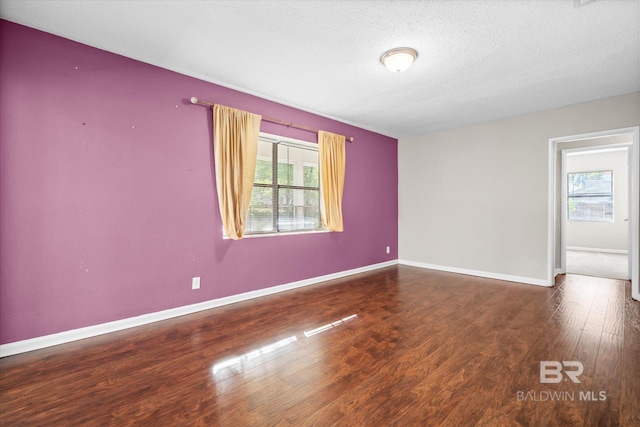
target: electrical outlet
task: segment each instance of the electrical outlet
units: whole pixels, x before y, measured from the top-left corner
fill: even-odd
[[[389,254],[390,252],[390,246],[387,246],[386,249],[386,253]]]
[[[192,289],[200,289],[200,277],[193,277],[192,280]]]

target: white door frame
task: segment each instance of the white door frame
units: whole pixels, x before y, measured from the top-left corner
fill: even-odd
[[[564,260],[561,260],[560,268],[556,268],[556,248],[559,243],[556,230],[562,225],[557,223],[557,215],[560,208],[557,199],[557,169],[556,151],[558,143],[612,136],[631,133],[633,138],[632,143],[629,149],[630,166],[629,170],[631,199],[630,200],[629,231],[631,235],[628,255],[631,266],[632,298],[640,301],[639,253],[640,239],[639,231],[640,213],[640,126],[626,128],[553,138],[549,138],[548,165],[548,282],[550,287],[554,285],[556,275],[564,271]]]

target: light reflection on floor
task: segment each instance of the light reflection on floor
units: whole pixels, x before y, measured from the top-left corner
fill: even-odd
[[[225,369],[240,369],[245,363],[262,356],[273,352],[278,349],[282,348],[298,341],[297,334],[286,338],[251,351],[222,361],[214,364],[211,370],[214,377],[220,372]],[[303,332],[304,337],[308,338],[344,324],[357,318],[358,314],[354,314],[311,330]]]
[[[310,331],[305,331],[304,334],[307,337],[321,333],[326,331],[330,329],[341,325],[353,319],[357,318],[356,314],[349,316],[339,320],[312,330]]]

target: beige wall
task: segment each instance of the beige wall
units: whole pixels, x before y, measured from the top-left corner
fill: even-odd
[[[543,280],[547,279],[548,151],[550,138],[636,126],[640,123],[640,93],[634,93],[486,123],[399,140],[399,259],[407,261]]]

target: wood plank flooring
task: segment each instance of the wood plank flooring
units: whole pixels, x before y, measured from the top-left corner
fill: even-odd
[[[553,289],[401,266],[394,266],[367,273],[73,343],[0,359],[0,425],[60,425],[347,426],[412,426],[416,425],[479,426],[640,425],[640,304],[630,298],[630,282],[573,275],[561,276]],[[579,361],[585,366],[579,382],[540,383],[540,361]]]

